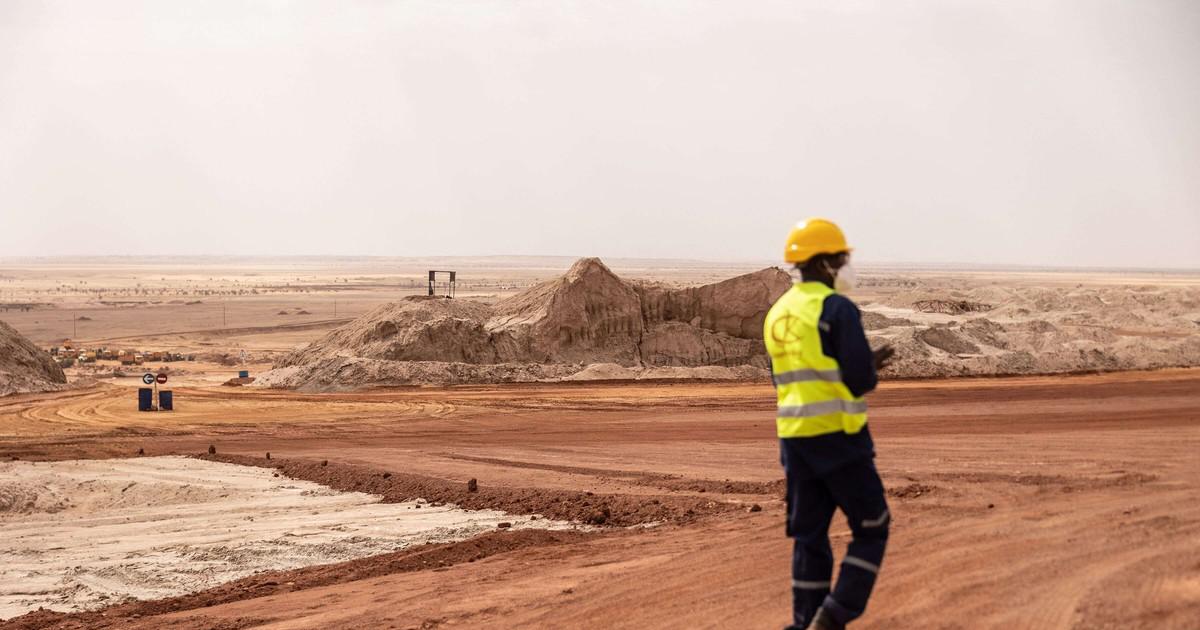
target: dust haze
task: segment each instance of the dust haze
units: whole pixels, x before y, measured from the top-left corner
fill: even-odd
[[[0,255],[284,254],[435,255],[528,254],[773,261],[787,226],[806,215],[826,215],[843,222],[863,261],[1162,268],[1200,267],[1200,67],[1200,6],[1192,2],[971,2],[658,3],[212,2],[195,5],[149,2],[70,3],[15,1],[0,4]]]

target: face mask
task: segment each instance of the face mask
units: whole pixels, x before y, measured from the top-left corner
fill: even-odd
[[[856,271],[849,261],[837,271],[835,278],[834,285],[835,290],[843,294],[851,292],[856,286],[857,280]]]
[[[856,284],[856,272],[848,259],[843,266],[836,270],[826,262],[825,267],[825,272],[834,277],[834,289],[839,293],[847,293],[853,290]]]

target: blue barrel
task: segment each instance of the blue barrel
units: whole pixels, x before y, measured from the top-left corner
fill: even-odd
[[[248,378],[249,376],[249,371],[247,370],[242,370],[238,372],[238,377],[241,378]]]
[[[159,390],[159,410],[164,411],[173,411],[173,395],[171,390]]]
[[[150,388],[138,388],[138,411],[153,411],[153,390]]]

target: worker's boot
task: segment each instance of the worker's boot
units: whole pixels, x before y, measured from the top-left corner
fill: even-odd
[[[806,630],[844,630],[846,626],[837,622],[824,607],[820,607],[816,614],[808,626]]]

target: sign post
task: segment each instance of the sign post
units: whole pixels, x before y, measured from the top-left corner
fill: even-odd
[[[173,411],[173,398],[172,393],[168,390],[157,391],[158,403],[158,411]],[[168,380],[168,374],[159,372],[156,377],[156,385],[165,385]]]
[[[139,411],[154,411],[153,401],[157,392],[153,392],[148,388],[141,388],[139,391]],[[150,373],[145,373],[142,377],[142,381],[146,386],[154,385],[156,381],[155,376]]]
[[[158,385],[162,385],[168,383],[168,375],[165,373],[158,373],[157,375],[148,372],[142,375],[142,382],[146,385],[154,385],[154,390],[153,395],[156,401],[159,397]]]

